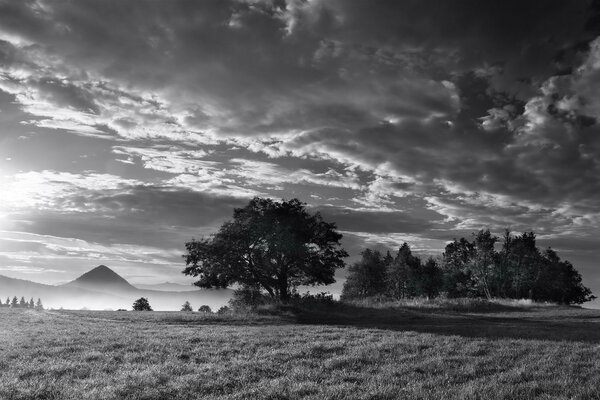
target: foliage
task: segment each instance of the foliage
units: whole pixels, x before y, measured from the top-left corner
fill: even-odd
[[[153,311],[151,307],[147,298],[142,297],[138,299],[133,303],[133,310],[136,311]]]
[[[384,291],[386,287],[386,262],[380,252],[376,250],[367,249],[361,253],[362,259],[349,267],[349,274],[343,287],[342,296],[343,299],[369,297],[375,295]]]
[[[182,273],[200,278],[195,284],[203,288],[225,287],[235,284],[260,288],[273,298],[286,301],[298,285],[330,284],[335,282],[334,273],[337,268],[343,267],[343,259],[347,254],[340,244],[342,235],[336,231],[336,225],[324,221],[320,213],[310,214],[306,209],[306,205],[297,199],[278,202],[257,197],[251,200],[246,207],[234,209],[233,219],[223,224],[218,232],[210,237],[186,243],[186,267]]]
[[[222,306],[217,310],[217,314],[221,315],[223,314],[227,314],[231,312],[231,308],[227,306]]]
[[[38,310],[43,310],[44,308],[42,302],[40,298],[38,298],[36,303],[35,305],[35,309]]]
[[[245,285],[235,290],[230,300],[229,299],[229,304],[234,310],[253,309],[261,305],[268,303],[270,299],[261,292],[260,287],[254,286]]]
[[[349,268],[349,273],[342,295],[343,300],[359,299],[379,296],[397,300],[424,297],[430,298],[442,295],[452,298],[508,298],[517,299],[526,298],[539,302],[547,301],[564,304],[580,304],[595,298],[589,289],[583,285],[581,276],[571,263],[561,260],[555,251],[548,249],[543,252],[537,248],[535,233],[529,232],[514,236],[506,230],[500,251],[495,250],[499,239],[486,229],[473,234],[472,241],[462,238],[448,243],[439,263],[431,257],[423,264],[419,258],[413,255],[409,246],[405,243],[400,247],[395,257],[382,257],[379,252],[368,249],[364,251],[362,260]],[[386,275],[381,275],[382,265],[386,266]],[[382,289],[382,281],[386,289]]]
[[[192,312],[193,310],[189,301],[185,301],[183,305],[182,306],[180,311],[187,312]]]
[[[198,311],[204,313],[212,313],[211,307],[207,305],[203,305],[199,307]]]

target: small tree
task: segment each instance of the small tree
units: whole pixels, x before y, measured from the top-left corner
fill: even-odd
[[[19,307],[22,308],[26,308],[28,304],[24,297],[25,296],[22,296],[19,302]]]
[[[133,303],[133,310],[136,311],[153,311],[151,307],[147,298],[142,297],[138,299]]]
[[[42,302],[40,298],[38,298],[35,307],[36,310],[43,310],[44,308]]]
[[[10,306],[10,299],[8,296],[6,299],[6,303],[5,303],[7,307]]]
[[[31,298],[28,305],[28,308],[33,309],[34,309],[35,305],[33,298]]]
[[[185,301],[185,302],[182,306],[181,311],[188,312],[192,312],[193,310],[189,301]]]
[[[11,303],[11,307],[13,308],[17,308],[18,306],[18,298],[15,296],[14,296]]]
[[[376,250],[366,249],[361,253],[362,259],[349,267],[349,274],[343,288],[341,296],[343,300],[368,297],[384,294],[386,286],[386,267],[387,255],[385,259],[380,252]]]
[[[211,307],[207,305],[203,305],[199,307],[198,311],[201,312],[208,313],[212,313]]]

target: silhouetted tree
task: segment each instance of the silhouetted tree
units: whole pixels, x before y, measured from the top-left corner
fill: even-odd
[[[138,311],[152,311],[152,309],[147,298],[142,297],[138,299],[133,303],[133,310]]]
[[[19,302],[19,307],[22,308],[26,308],[28,304],[24,297],[25,296],[22,296]]]
[[[186,243],[187,252],[184,256],[186,264],[183,274],[199,277],[196,285],[203,288],[226,287],[235,283],[252,286],[258,286],[274,298],[287,301],[292,291],[299,285],[330,284],[335,282],[334,275],[335,269],[343,267],[343,259],[347,254],[340,244],[341,234],[337,232],[335,224],[325,222],[320,213],[310,214],[306,209],[305,204],[296,199],[278,202],[257,197],[251,200],[246,207],[234,209],[233,220],[223,224],[218,232],[209,238],[204,238]]]
[[[421,267],[419,277],[419,289],[420,295],[423,295],[429,298],[437,297],[440,293],[443,283],[443,273],[441,269],[434,258],[429,258]]]
[[[182,306],[181,310],[180,311],[188,312],[192,312],[193,310],[189,301],[185,301],[185,302]]]
[[[348,268],[349,273],[343,288],[341,296],[343,299],[361,298],[384,294],[386,286],[386,262],[379,251],[375,250],[367,249],[361,253],[362,259]]]
[[[212,313],[211,307],[207,305],[203,305],[199,307],[198,311],[201,312],[208,313]]]
[[[36,306],[35,305],[33,298],[30,298],[30,300],[28,304],[28,308],[32,309]]]
[[[443,291],[450,297],[469,297],[476,296],[476,291],[475,284],[470,267],[470,263],[475,253],[475,249],[472,243],[462,237],[459,241],[455,239],[450,243],[446,245],[444,253],[442,255],[444,276]]]
[[[15,296],[14,296],[11,303],[11,307],[13,308],[17,308],[19,306],[17,297]]]
[[[37,310],[43,310],[44,308],[42,302],[40,298],[38,298],[36,303],[35,308]]]
[[[6,303],[5,303],[8,307],[10,304],[10,299],[8,296],[6,299]]]
[[[392,263],[387,266],[386,280],[387,294],[394,299],[410,298],[419,295],[419,272],[421,265],[421,260],[413,255],[409,245],[407,243],[403,243]]]

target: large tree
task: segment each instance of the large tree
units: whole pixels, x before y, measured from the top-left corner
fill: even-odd
[[[336,231],[336,225],[324,221],[319,212],[312,214],[306,210],[306,205],[297,199],[279,202],[258,197],[251,200],[247,206],[235,209],[232,220],[223,224],[218,232],[210,237],[186,242],[186,267],[182,273],[200,278],[195,284],[202,288],[225,287],[235,284],[246,286],[259,286],[272,297],[286,301],[294,289],[299,285],[328,284],[335,282],[334,275],[336,269],[344,266],[343,258],[348,256],[340,243],[342,235]]]

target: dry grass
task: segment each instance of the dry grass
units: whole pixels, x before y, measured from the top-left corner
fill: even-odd
[[[204,315],[195,313],[74,312],[68,311],[52,312],[0,309],[0,399],[294,399],[428,399],[433,398],[456,399],[600,399],[600,312],[575,308],[531,307],[518,311],[478,314],[406,308],[367,309],[354,306],[332,306],[329,310],[305,312],[282,318],[271,316]]]

